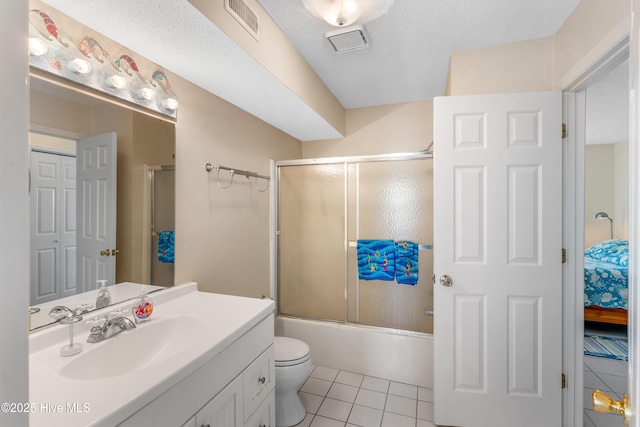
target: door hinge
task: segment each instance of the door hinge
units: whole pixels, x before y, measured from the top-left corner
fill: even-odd
[[[562,377],[562,387],[563,389],[566,388],[566,376],[563,372]]]
[[[565,248],[562,248],[562,263],[566,263],[567,259],[567,253]]]
[[[566,124],[564,123],[562,123],[562,139],[565,139],[567,136],[567,131]]]

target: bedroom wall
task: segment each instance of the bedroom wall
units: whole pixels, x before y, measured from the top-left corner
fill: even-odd
[[[615,174],[614,181],[615,191],[614,234],[618,239],[629,240],[629,147],[628,140],[614,145],[614,150]]]
[[[610,222],[606,220],[595,219],[595,214],[601,211],[606,212],[613,220],[613,238],[627,240],[629,236],[629,193],[628,140],[614,144],[592,145],[586,146],[585,161],[585,249],[596,243],[611,238]]]
[[[615,144],[604,144],[602,145],[587,145],[585,156],[585,249],[594,244],[610,238],[610,224],[608,220],[595,218],[596,212],[606,212],[614,221],[614,225],[618,222],[614,214],[615,210]]]

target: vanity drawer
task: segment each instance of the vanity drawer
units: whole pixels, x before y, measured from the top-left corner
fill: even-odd
[[[275,383],[275,373],[274,350],[273,345],[271,345],[243,371],[244,421],[248,420],[264,399],[266,395],[274,389]]]
[[[244,427],[275,427],[275,390],[272,390],[267,397],[258,408],[250,418],[244,425]]]

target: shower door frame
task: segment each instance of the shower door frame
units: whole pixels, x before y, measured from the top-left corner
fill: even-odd
[[[157,251],[155,251],[157,235],[155,228],[156,223],[155,218],[155,172],[173,171],[175,174],[175,165],[171,164],[165,164],[163,165],[145,165],[146,184],[148,187],[148,196],[147,200],[148,206],[148,236],[144,237],[147,242],[147,248],[148,254],[145,258],[146,267],[144,273],[147,278],[146,282],[153,284],[155,278],[154,263],[154,259],[157,255]],[[174,201],[174,210],[175,208],[175,199]]]
[[[344,226],[343,230],[344,242],[344,263],[348,265],[348,253],[349,243],[347,239],[348,213],[348,165],[353,164],[366,163],[423,160],[433,159],[433,152],[425,150],[418,152],[395,153],[376,155],[350,156],[271,161],[271,175],[275,183],[271,187],[271,222],[270,226],[271,242],[271,275],[270,282],[271,298],[275,300],[276,306],[276,315],[281,315],[279,281],[280,283],[279,258],[280,214],[279,210],[280,202],[280,168],[294,166],[333,165],[342,164],[344,168]],[[345,269],[344,286],[344,309],[343,320],[335,320],[296,315],[284,315],[289,317],[342,324],[349,324],[354,326],[387,330],[402,334],[433,335],[427,333],[380,326],[364,325],[357,322],[359,317],[358,280],[356,284],[356,322],[348,322],[348,269]],[[356,227],[358,227],[358,208],[356,204]],[[356,184],[356,197],[358,197],[358,188]],[[433,249],[432,245],[429,249]]]

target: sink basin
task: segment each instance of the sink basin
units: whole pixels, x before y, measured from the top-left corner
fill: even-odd
[[[113,337],[96,344],[84,343],[84,352],[72,357],[70,361],[57,369],[57,373],[64,378],[79,380],[93,380],[121,376],[169,359],[187,350],[202,337],[205,330],[205,325],[200,319],[188,316],[172,316],[174,317],[153,318],[149,321],[138,325],[136,329],[129,331],[124,331]]]

